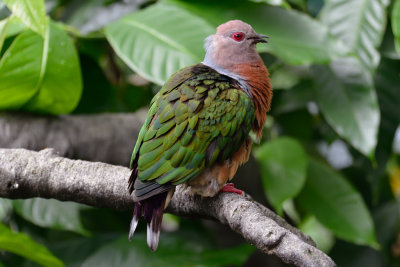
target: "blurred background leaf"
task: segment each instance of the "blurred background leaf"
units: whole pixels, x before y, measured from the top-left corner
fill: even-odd
[[[43,49],[43,43],[40,36],[31,31],[26,31],[18,36],[7,51],[3,56],[0,62],[0,78],[2,82],[0,90],[1,100],[0,107],[3,109],[14,109],[22,106],[34,95],[35,91],[36,85],[40,76],[41,60],[40,56]]]
[[[52,199],[49,200],[40,198],[33,198],[26,200],[13,200],[13,206],[16,213],[17,213],[26,220],[42,227],[46,227],[54,229],[72,231],[84,235],[89,235],[89,233],[83,226],[80,217],[80,210],[90,208],[84,205],[72,202],[63,202]]]
[[[366,207],[364,202],[359,194],[345,179],[323,164],[310,158],[308,169],[307,179],[304,188],[298,197],[299,203],[304,209],[313,214],[325,226],[338,236],[344,239],[349,240],[358,244],[367,244],[376,248],[379,246],[376,240],[374,226],[369,212]]]
[[[379,132],[378,146],[376,153],[376,159],[380,168],[384,168],[384,167],[392,153],[392,149],[395,133],[397,128],[400,124],[400,110],[398,107],[398,103],[400,103],[400,97],[398,84],[400,83],[400,61],[392,60],[387,58],[383,58],[378,68],[375,76],[375,80],[380,109],[381,109],[381,120]]]
[[[367,156],[372,154],[376,145],[376,139],[380,116],[375,91],[371,83],[370,77],[366,76],[356,58],[344,58],[335,61],[328,66],[314,66],[313,71],[316,85],[315,90],[316,99],[319,107],[327,120],[337,132],[350,142],[354,147]]]
[[[54,114],[59,114],[71,112],[77,106],[81,93],[81,77],[78,58],[75,47],[70,39],[64,31],[58,25],[51,23],[49,27],[49,32],[44,39],[37,34],[29,30],[24,32],[17,36],[3,56],[0,62],[0,80],[2,81],[0,91],[0,96],[4,100],[0,102],[0,108],[5,109],[24,109],[38,112]]]
[[[8,228],[4,225],[0,223],[0,249],[14,253],[20,255],[29,259],[43,266],[50,266],[54,267],[61,266],[65,265],[57,258],[45,247],[37,243],[25,234],[21,233],[15,233]]]
[[[299,143],[294,139],[286,137],[282,137],[280,138],[266,143],[256,149],[254,153],[259,162],[265,192],[268,199],[280,215],[282,213],[282,204],[285,200],[293,198],[300,192],[305,181],[306,176],[307,158],[303,149]]]
[[[304,221],[299,225],[299,229],[304,233],[309,235],[316,243],[318,248],[327,253],[329,252],[333,245],[335,240],[334,236],[330,230],[329,230],[324,226],[313,216],[308,216],[310,217],[306,217]]]
[[[39,90],[35,92],[35,95],[29,101],[26,108],[33,111],[37,111],[45,113],[58,114],[69,113],[76,107],[80,98],[82,89],[81,78],[78,56],[75,48],[72,42],[65,32],[58,26],[54,24],[50,24],[50,34],[48,42],[44,44],[41,72],[38,83]]]
[[[321,19],[329,28],[331,32],[355,53],[362,64],[368,70],[372,70],[376,68],[379,62],[380,56],[377,50],[382,40],[387,18],[386,11],[389,1],[385,0],[330,0],[325,4],[321,14]]]

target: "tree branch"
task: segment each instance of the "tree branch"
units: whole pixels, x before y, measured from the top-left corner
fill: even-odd
[[[23,148],[38,151],[50,147],[55,149],[60,155],[76,159],[84,159],[92,161],[98,161],[127,166],[140,128],[144,122],[147,113],[147,109],[142,109],[132,114],[102,114],[90,115],[40,116],[31,114],[11,113],[0,113],[0,148]]]
[[[65,201],[74,201],[94,206],[120,210],[132,209],[133,201],[126,188],[127,182],[130,172],[128,168],[106,164],[67,159],[56,155],[52,149],[48,149],[37,152],[21,149],[0,149],[0,180],[0,197],[11,198],[29,198],[34,197],[53,198]],[[271,211],[251,199],[248,195],[242,196],[230,193],[222,193],[213,198],[202,198],[198,196],[191,196],[183,186],[178,186],[168,211],[179,215],[211,218],[226,224],[232,229],[242,235],[247,241],[266,253],[276,255],[284,261],[299,266],[335,266],[331,258],[316,248],[312,240],[290,225]]]

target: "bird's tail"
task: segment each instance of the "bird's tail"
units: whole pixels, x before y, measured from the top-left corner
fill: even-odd
[[[164,208],[168,194],[168,191],[162,193],[140,201],[136,202],[134,208],[133,217],[130,225],[129,240],[131,240],[137,226],[139,219],[143,216],[147,224],[147,243],[149,247],[152,251],[156,251],[159,241],[159,236],[160,234]]]

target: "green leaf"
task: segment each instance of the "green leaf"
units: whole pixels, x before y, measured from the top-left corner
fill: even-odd
[[[392,149],[393,141],[397,127],[400,125],[400,110],[399,106],[400,100],[399,88],[400,80],[400,60],[394,60],[383,57],[375,75],[375,81],[379,103],[382,115],[379,132],[378,145],[376,151],[376,160],[380,167],[384,170],[387,161],[392,153]],[[383,178],[379,177],[380,181]]]
[[[304,233],[310,236],[316,243],[318,248],[323,251],[327,253],[328,253],[334,244],[335,243],[335,239],[331,231],[326,228],[313,216],[309,216],[299,225],[299,229]]]
[[[78,54],[72,41],[63,29],[54,24],[50,24],[50,33],[48,49],[44,48],[44,52],[47,53],[47,59],[45,67],[42,60],[42,72],[44,68],[43,80],[41,80],[40,89],[33,99],[31,99],[27,106],[28,110],[54,114],[61,114],[68,113],[74,110],[80,100],[82,89],[81,73],[80,68]]]
[[[365,67],[369,70],[375,69],[379,63],[380,55],[377,49],[381,43],[386,25],[386,11],[389,1],[385,0],[331,0],[326,2],[321,14],[321,18],[322,22],[329,26],[332,33],[337,37],[354,52]]]
[[[379,124],[380,115],[377,101],[377,97],[368,73],[364,71],[357,59],[353,58],[345,58],[335,61],[327,66],[315,66],[312,68],[316,84],[315,91],[316,98],[318,105],[329,124],[334,128],[336,132],[347,140],[357,149],[365,155],[371,156],[375,148],[377,141],[377,132]]]
[[[396,201],[395,199],[385,202],[378,207],[374,209],[373,216],[375,221],[377,232],[378,240],[382,246],[382,250],[390,251],[393,244],[394,238],[398,233],[400,218],[400,203],[398,199]]]
[[[76,106],[80,98],[82,89],[81,78],[78,56],[72,41],[65,32],[52,22],[44,40],[37,34],[31,31],[27,31],[17,36],[0,61],[0,80],[2,81],[0,89],[0,109],[23,109],[38,112],[54,114],[61,114],[71,112]]]
[[[46,16],[45,9],[44,0],[3,0],[16,17],[20,18],[25,25],[34,31],[38,33],[43,37],[45,37],[46,31],[48,24],[48,20]]]
[[[104,246],[82,263],[82,266],[130,266],[134,263],[135,266],[151,267],[196,266],[196,267],[205,266],[209,267],[216,266],[236,265],[241,266],[254,249],[251,245],[246,244],[223,250],[208,248],[192,239],[180,237],[176,231],[175,233],[162,234],[160,238],[160,243],[156,253],[154,253],[147,247],[145,234],[136,233],[131,243],[127,239],[125,235]]]
[[[307,166],[307,157],[301,145],[294,139],[286,137],[281,137],[281,138],[268,142],[255,150],[255,155],[258,161],[260,167],[264,189],[267,197],[278,212],[278,213],[282,213],[282,204],[285,200],[293,198],[299,193],[303,186],[305,181]]]
[[[26,28],[25,27],[25,26],[18,18],[14,17],[9,17],[5,19],[0,21],[0,50],[1,48],[1,39],[2,37],[4,42],[4,39],[15,35],[19,33]]]
[[[35,94],[38,81],[40,75],[41,59],[41,52],[43,48],[43,43],[40,36],[31,31],[27,31],[18,36],[3,56],[0,62],[0,80],[2,81],[0,87],[0,109],[15,109],[19,108],[23,105]]]
[[[329,123],[340,135],[346,139],[357,149],[365,155],[372,157],[377,141],[377,135],[379,120],[379,112],[376,95],[374,91],[371,75],[379,63],[380,55],[377,49],[381,44],[386,24],[386,8],[389,1],[381,0],[331,0],[324,6],[321,17],[322,21],[329,26],[331,32],[343,42],[355,54],[354,58],[348,58],[340,59],[328,66],[313,68],[317,85],[316,91],[317,101],[322,112]]]
[[[206,37],[214,31],[213,27],[200,18],[179,7],[160,3],[151,6],[139,12],[129,15],[118,21],[107,26],[105,32],[108,40],[118,55],[129,67],[147,79],[153,82],[161,85],[175,72],[182,67],[200,62],[204,56],[203,42]]]
[[[16,233],[12,231],[7,227],[0,223],[0,250],[8,251],[29,259],[43,266],[55,267],[58,266],[64,266],[64,264],[57,258],[45,247],[37,243],[25,234],[21,233]]]
[[[14,208],[17,213],[26,220],[31,222],[39,226],[60,230],[66,230],[75,232],[84,235],[89,235],[89,233],[83,226],[80,217],[80,211],[87,207],[83,205],[72,202],[63,202],[52,199],[33,198],[26,200],[17,200],[13,201]]]
[[[283,8],[254,3],[250,3],[243,1],[187,1],[169,0],[168,3],[178,5],[203,18],[216,27],[220,24],[232,19],[240,19],[250,24],[258,33],[267,34],[270,38],[268,44],[263,44],[258,46],[259,52],[270,52],[289,64],[308,64],[316,62],[321,63],[326,63],[335,58],[346,53],[344,47],[328,32],[328,28],[320,22],[301,12],[294,10],[287,10]]]
[[[392,16],[392,26],[393,34],[395,37],[395,41],[397,53],[400,55],[400,0],[396,0],[396,1],[393,7]]]
[[[299,204],[307,211],[313,214],[322,224],[333,232],[337,236],[345,240],[358,244],[369,245],[375,248],[380,247],[376,240],[374,225],[370,214],[360,194],[340,175],[322,163],[313,159],[309,159],[309,163],[306,183],[298,198]]]

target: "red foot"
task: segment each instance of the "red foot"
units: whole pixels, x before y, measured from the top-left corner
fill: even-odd
[[[236,188],[235,188],[233,183],[229,183],[225,184],[223,188],[221,188],[220,192],[227,192],[238,193],[236,194],[242,195],[243,193],[243,191]]]

